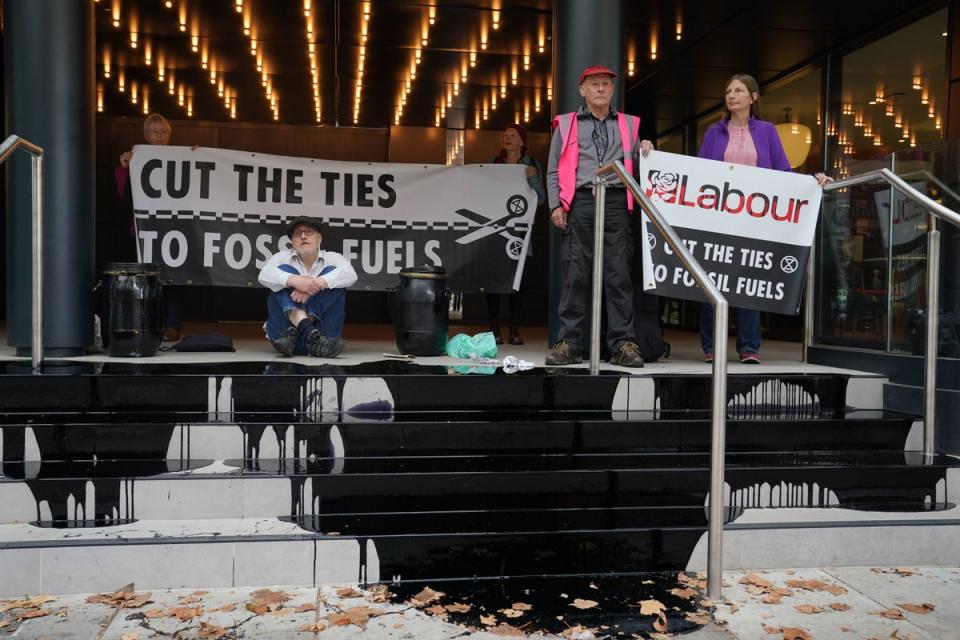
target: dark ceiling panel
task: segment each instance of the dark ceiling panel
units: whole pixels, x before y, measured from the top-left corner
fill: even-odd
[[[143,113],[145,87],[147,110],[196,119],[317,124],[317,103],[322,125],[381,127],[392,125],[434,126],[441,111],[443,125],[476,127],[498,129],[518,118],[534,130],[549,130],[551,0],[309,0],[310,16],[306,17],[302,0],[99,0],[96,13],[98,81],[104,114],[134,116]],[[900,0],[802,1],[783,3],[743,0],[729,1],[625,1],[625,56],[632,71],[621,85],[627,92],[628,109],[643,116],[646,136],[659,134],[718,104],[723,82],[734,72],[749,71],[765,82],[826,51],[905,15]],[[944,3],[922,1],[909,5],[914,15]],[[316,92],[308,47],[314,41]],[[361,50],[364,56],[362,78],[359,72]],[[138,47],[130,47],[133,32]],[[131,100],[136,85],[137,104]]]

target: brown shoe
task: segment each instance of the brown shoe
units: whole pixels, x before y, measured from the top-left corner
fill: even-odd
[[[168,328],[163,332],[162,337],[162,342],[175,342],[180,340],[180,331],[172,328]]]
[[[554,345],[545,358],[545,366],[561,366],[573,364],[577,364],[582,363],[581,352],[568,342],[564,341],[560,341]]]
[[[639,351],[638,347],[635,343],[627,341],[623,343],[609,359],[609,363],[625,367],[640,368],[644,366],[644,360]]]
[[[520,336],[518,327],[511,326],[509,330],[509,334],[508,341],[510,345],[524,345],[524,340]]]

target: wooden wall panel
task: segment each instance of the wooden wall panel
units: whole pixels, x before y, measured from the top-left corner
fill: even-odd
[[[413,127],[391,126],[389,136],[389,162],[428,164],[445,164],[446,152],[446,129],[433,127]]]

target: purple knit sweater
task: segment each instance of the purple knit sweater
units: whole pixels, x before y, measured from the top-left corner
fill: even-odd
[[[791,167],[784,151],[779,137],[773,124],[751,117],[748,124],[750,133],[757,151],[757,167],[786,171],[790,171]],[[729,139],[729,134],[727,128],[728,121],[725,119],[712,125],[705,134],[698,156],[702,158],[722,161]]]

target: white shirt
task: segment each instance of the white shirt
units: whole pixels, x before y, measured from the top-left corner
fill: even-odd
[[[322,276],[326,281],[330,289],[351,287],[357,280],[357,275],[350,263],[343,255],[331,251],[319,250],[317,259],[309,270],[292,248],[275,253],[264,265],[259,274],[258,281],[264,286],[276,292],[287,288],[287,279],[293,274],[280,269],[280,265],[289,265],[297,269],[297,275],[316,277]]]

